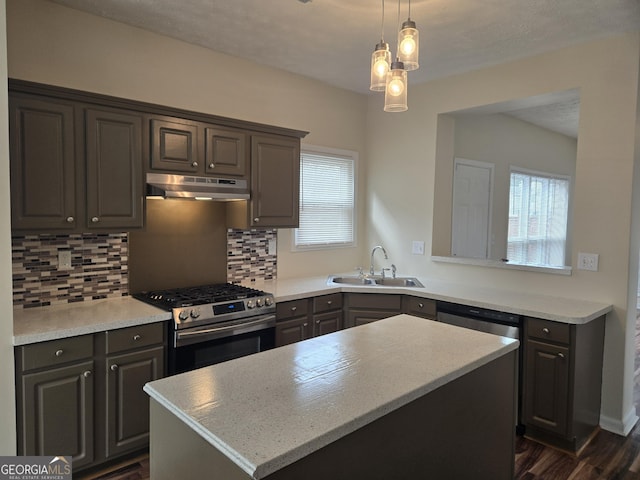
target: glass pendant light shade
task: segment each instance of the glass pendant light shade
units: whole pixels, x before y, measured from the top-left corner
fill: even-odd
[[[387,78],[385,92],[385,99],[384,112],[402,112],[408,110],[407,101],[407,73],[402,62],[397,60],[391,64],[390,70],[387,74]]]
[[[375,50],[372,54],[371,61],[371,73],[370,90],[375,91],[383,91],[386,87],[386,79],[391,63],[391,55],[388,44],[381,40],[380,44],[377,44]]]
[[[419,34],[414,21],[409,19],[402,24],[402,27],[398,34],[398,51],[397,55],[399,59],[404,65],[405,70],[409,71],[419,69],[419,64],[418,60],[419,56]]]

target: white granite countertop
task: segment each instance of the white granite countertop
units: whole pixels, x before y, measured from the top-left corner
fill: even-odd
[[[14,333],[13,342],[16,346],[92,333],[167,320],[171,319],[171,313],[137,300],[131,297],[130,296],[59,305],[26,309],[15,308],[13,312],[14,326]]]
[[[327,285],[328,276],[316,277],[250,282],[245,285],[264,290],[273,294],[277,302],[286,301],[338,292],[382,293],[391,294],[405,294],[466,305],[539,318],[572,324],[582,324],[587,323],[613,310],[613,305],[583,300],[503,290],[477,286],[462,285],[417,277],[425,288],[409,287],[361,286],[345,285]]]
[[[255,479],[262,478],[455,379],[517,348],[518,341],[405,315],[401,315],[368,324],[148,383],[144,388],[147,393]]]

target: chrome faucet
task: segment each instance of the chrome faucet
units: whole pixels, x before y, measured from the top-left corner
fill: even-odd
[[[373,248],[371,253],[370,268],[370,275],[374,275],[374,255],[377,249],[378,249],[382,250],[385,259],[388,259],[387,253],[383,246],[378,245]]]

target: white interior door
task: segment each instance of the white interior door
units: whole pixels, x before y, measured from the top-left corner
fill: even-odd
[[[457,158],[454,162],[454,171],[452,221],[452,255],[470,258],[490,258],[490,235],[493,176],[494,164]]]

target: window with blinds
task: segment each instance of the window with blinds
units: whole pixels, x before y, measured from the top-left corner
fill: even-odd
[[[357,153],[351,152],[317,149],[310,150],[303,147],[301,152],[300,211],[299,228],[295,229],[294,240],[294,250],[343,247],[355,245],[355,164]]]
[[[512,168],[510,176],[510,189],[507,257],[510,263],[557,267],[565,265],[565,260],[570,183],[569,177],[522,170]]]

